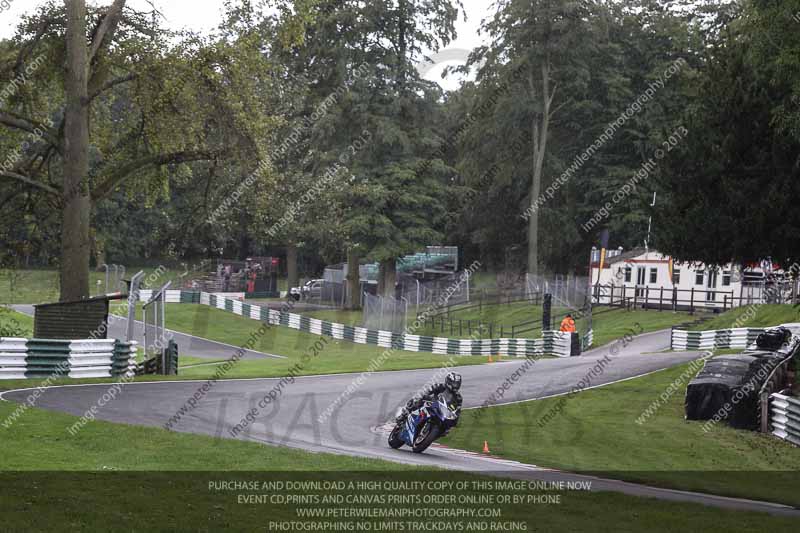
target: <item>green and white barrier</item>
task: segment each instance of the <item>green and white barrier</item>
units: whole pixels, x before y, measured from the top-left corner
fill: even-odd
[[[129,375],[135,368],[136,343],[125,343],[112,339],[58,340],[40,339],[0,338],[0,379],[46,378],[55,375],[72,378],[96,378]]]
[[[166,303],[199,303],[200,292],[177,290],[165,290],[165,297]],[[151,289],[139,289],[139,299],[145,302],[149,301],[152,297],[154,291]]]
[[[755,342],[759,334],[763,332],[765,328],[734,328],[729,329],[702,331],[690,331],[678,329],[672,329],[671,346],[673,350],[687,351],[692,350],[731,349],[744,349]]]
[[[370,344],[386,348],[393,347],[400,350],[419,352],[428,352],[445,355],[494,355],[501,354],[516,357],[527,357],[546,354],[567,357],[571,355],[571,341],[570,334],[557,331],[544,331],[541,339],[456,339],[414,335],[375,330],[329,322],[293,313],[283,312],[208,293],[202,292],[199,296],[199,303],[272,325],[289,327],[296,330],[361,344]],[[180,296],[180,301],[188,301],[192,298]]]

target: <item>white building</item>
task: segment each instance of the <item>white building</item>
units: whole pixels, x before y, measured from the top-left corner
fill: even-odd
[[[670,258],[655,250],[638,248],[629,251],[609,250],[601,272],[599,268],[600,250],[592,250],[590,274],[594,302],[599,304],[624,303],[639,306],[685,309],[698,307],[728,309],[753,303],[786,303],[795,301],[797,293],[797,283],[789,281],[780,266],[764,260],[758,265],[740,265],[728,264],[721,267],[709,267],[699,262],[674,262],[670,277]]]

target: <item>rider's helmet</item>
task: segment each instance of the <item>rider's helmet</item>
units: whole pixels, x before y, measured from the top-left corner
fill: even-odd
[[[453,372],[447,374],[445,380],[445,384],[446,388],[453,392],[459,391],[462,383],[462,379],[461,375]]]

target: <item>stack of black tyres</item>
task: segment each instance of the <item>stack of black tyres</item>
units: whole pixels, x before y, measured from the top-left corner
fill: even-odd
[[[723,356],[708,360],[703,368],[687,387],[685,403],[685,417],[689,420],[710,420],[716,415],[722,418],[727,418],[725,406],[729,404],[735,392],[745,385],[750,365],[757,359],[753,356],[742,354]]]
[[[784,328],[776,328],[760,335],[756,345],[764,351],[756,351],[733,355],[720,356],[707,360],[703,368],[687,387],[685,402],[685,418],[689,420],[726,420],[733,428],[754,430],[758,429],[760,420],[759,393],[772,371],[789,353],[775,351],[786,345],[792,334]]]

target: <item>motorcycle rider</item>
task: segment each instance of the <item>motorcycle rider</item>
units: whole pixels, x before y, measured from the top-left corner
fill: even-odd
[[[411,398],[403,409],[401,414],[397,418],[397,422],[399,423],[405,420],[410,412],[415,410],[422,406],[424,402],[432,400],[444,392],[449,392],[452,398],[452,402],[458,411],[460,411],[463,399],[459,391],[462,383],[462,379],[461,375],[454,372],[449,372],[445,378],[444,383],[434,384],[423,391],[422,395]],[[457,425],[457,419],[454,425]]]

